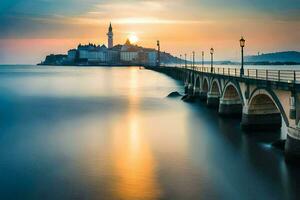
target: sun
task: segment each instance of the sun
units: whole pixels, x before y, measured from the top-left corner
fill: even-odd
[[[136,44],[139,40],[139,39],[136,34],[132,33],[134,34],[129,35],[129,39],[130,43]]]

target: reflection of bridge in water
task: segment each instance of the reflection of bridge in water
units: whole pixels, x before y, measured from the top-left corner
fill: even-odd
[[[241,127],[246,130],[273,130],[280,129],[283,121],[288,128],[287,138],[285,148],[286,158],[289,160],[300,161],[300,71],[286,70],[261,70],[251,69],[245,70],[244,75],[240,76],[240,70],[235,68],[218,68],[196,67],[192,68],[168,67],[155,67],[150,69],[167,74],[178,80],[183,81],[187,95],[195,97],[206,102],[208,106],[218,108],[220,115],[232,116],[241,115]]]

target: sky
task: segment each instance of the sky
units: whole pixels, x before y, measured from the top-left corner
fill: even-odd
[[[35,64],[43,60],[46,55],[52,53],[66,53],[68,49],[76,47],[79,43],[84,44],[89,42],[107,45],[107,31],[109,23],[113,24],[114,40],[115,44],[123,44],[130,35],[134,34],[139,38],[138,45],[155,48],[156,40],[160,40],[162,50],[177,56],[186,53],[191,56],[192,51],[196,51],[196,59],[200,59],[201,51],[205,51],[207,59],[209,59],[209,48],[215,48],[215,60],[238,60],[240,56],[239,40],[242,35],[246,40],[245,55],[251,55],[261,53],[274,52],[292,50],[300,51],[300,0],[191,0],[111,0],[107,1],[101,0],[0,0],[0,64]]]

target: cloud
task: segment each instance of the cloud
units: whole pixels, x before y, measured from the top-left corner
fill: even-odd
[[[123,42],[129,33],[135,31],[146,45],[151,44],[159,37],[165,45],[170,47],[170,51],[179,49],[187,51],[200,45],[215,45],[219,44],[219,48],[230,49],[232,45],[241,34],[246,34],[249,44],[253,38],[251,46],[255,49],[266,48],[284,47],[288,49],[299,49],[300,28],[299,24],[300,18],[300,0],[294,0],[221,0],[104,0],[0,0],[0,39],[41,39],[60,39],[64,41],[68,39],[87,40],[104,43],[106,39],[107,24],[111,21],[114,26],[115,37],[116,42]],[[261,43],[266,41],[269,43],[261,47]],[[56,47],[43,47],[49,48],[54,52]],[[19,45],[16,43],[9,43],[9,45]],[[4,47],[0,45],[0,53]]]
[[[154,17],[141,17],[119,18],[107,18],[101,17],[100,20],[97,16],[97,18],[91,17],[72,17],[58,16],[54,16],[56,17],[46,18],[32,18],[31,20],[33,21],[46,23],[61,24],[83,25],[87,26],[90,25],[103,25],[107,26],[108,22],[112,22],[114,24],[141,24],[145,25],[150,24],[204,24],[213,23],[213,21],[190,20],[183,20],[176,19],[178,20],[168,19],[162,19]]]
[[[207,24],[216,22],[220,22],[243,20],[255,20],[282,21],[288,22],[300,20],[300,4],[299,0],[288,0],[284,1],[278,0],[254,0],[250,1],[238,0],[160,0],[148,0],[144,1],[138,0],[109,0],[111,1],[98,0],[1,0],[0,5],[0,25],[3,31],[0,32],[0,38],[15,37],[27,37],[31,34],[35,37],[41,37],[48,32],[49,36],[55,31],[59,32],[68,28],[73,29],[75,25],[80,25],[83,27],[97,26],[106,24],[110,21],[116,24],[200,24]]]

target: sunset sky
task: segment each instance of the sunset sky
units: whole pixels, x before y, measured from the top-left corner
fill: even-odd
[[[242,34],[246,40],[245,54],[252,54],[290,50],[300,51],[300,0],[182,0],[149,0],[145,1],[129,0],[111,0],[107,1],[99,0],[0,0],[0,63],[21,64],[28,64],[40,62],[46,54],[55,53],[65,53],[68,49],[76,47],[80,43],[86,43],[90,42],[107,45],[107,39],[106,35],[109,22],[112,22],[114,33],[114,42],[123,44],[130,34],[135,33],[139,39],[138,44],[147,47],[155,47],[157,39],[161,40],[161,49],[176,55],[194,52],[199,60],[201,50],[207,51],[214,46],[216,60],[237,60],[240,55],[239,40]]]

